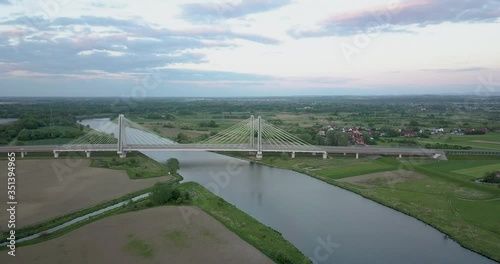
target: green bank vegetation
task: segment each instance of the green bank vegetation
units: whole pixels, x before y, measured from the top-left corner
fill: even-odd
[[[305,256],[289,242],[284,239],[280,233],[262,224],[238,208],[213,194],[202,186],[196,183],[190,182],[179,185],[179,188],[189,192],[193,198],[192,204],[198,207],[216,219],[244,240],[258,249],[277,263],[311,263],[309,259]]]
[[[367,158],[354,159],[353,157],[338,155],[326,160],[310,155],[299,155],[294,159],[288,158],[284,159],[279,156],[266,155],[261,161],[253,160],[260,163],[301,172],[331,184],[351,191],[416,218],[434,227],[465,247],[500,262],[500,185],[479,183],[473,181],[484,177],[484,173],[500,167],[498,157],[492,156],[481,156],[477,159],[473,156],[450,156],[448,161],[437,161],[425,158],[415,158],[397,159],[390,157],[383,157],[375,160]],[[400,177],[400,181],[394,182],[382,177],[366,181],[348,181],[349,177],[383,171],[391,171],[390,177]],[[418,173],[424,177],[409,177],[393,171],[406,170]]]

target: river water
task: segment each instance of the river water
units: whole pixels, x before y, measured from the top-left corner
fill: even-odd
[[[209,152],[172,152],[152,151],[143,153],[160,162],[165,162],[168,158],[175,157],[180,161],[181,168],[180,172],[185,181],[191,181],[199,183],[264,224],[276,230],[316,263],[454,263],[496,263],[462,247],[435,229],[413,218],[350,192],[296,172],[264,166]],[[87,120],[83,122],[97,129],[103,124],[101,119],[98,124]]]
[[[5,119],[0,118],[0,125],[8,124],[16,121],[20,119],[14,118],[3,118]]]

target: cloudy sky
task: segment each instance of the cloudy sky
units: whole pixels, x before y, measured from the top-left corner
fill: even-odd
[[[473,93],[500,93],[500,0],[382,0],[360,1],[334,0],[155,0],[132,1],[58,0],[0,0],[0,96],[263,96],[286,95],[337,95],[341,94],[370,95]]]

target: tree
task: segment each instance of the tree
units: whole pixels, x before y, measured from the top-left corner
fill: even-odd
[[[327,144],[331,146],[347,146],[349,142],[349,136],[345,133],[337,131],[328,131],[326,135],[327,137]]]
[[[409,124],[410,127],[417,127],[421,125],[416,121],[414,120],[411,120]]]
[[[152,201],[154,205],[162,205],[168,203],[172,198],[172,187],[169,185],[161,183],[156,183],[154,186],[150,196],[150,200]]]
[[[180,169],[180,165],[179,161],[175,158],[169,158],[167,161],[166,165],[168,170],[172,173],[177,173],[177,169],[178,170]]]
[[[187,135],[183,133],[180,133],[178,134],[176,139],[178,143],[189,143],[189,139]]]

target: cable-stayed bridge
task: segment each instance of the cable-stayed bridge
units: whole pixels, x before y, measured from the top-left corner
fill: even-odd
[[[266,121],[262,118],[253,116],[230,127],[198,143],[186,144],[180,144],[167,139],[120,115],[115,121],[104,120],[98,124],[92,123],[92,129],[83,136],[63,145],[27,146],[12,146],[0,147],[0,152],[20,152],[22,157],[28,152],[53,152],[56,159],[62,152],[86,152],[88,158],[92,152],[103,151],[115,151],[122,157],[126,157],[126,152],[139,151],[239,151],[253,154],[258,158],[262,158],[264,152],[279,152],[290,153],[293,159],[296,153],[303,153],[322,154],[322,158],[328,158],[328,153],[345,154],[355,154],[357,159],[360,154],[410,156],[426,156],[438,159],[446,159],[445,151],[416,148],[368,147],[348,147],[314,146]],[[467,153],[474,154],[500,155],[500,151],[471,150]],[[80,124],[87,125],[84,120]]]
[[[240,122],[200,142],[189,144],[180,144],[167,139],[120,115],[117,122],[107,122],[103,125],[96,128],[91,132],[73,141],[54,149],[55,156],[62,152],[87,152],[88,157],[92,151],[116,151],[121,157],[125,157],[127,152],[136,151],[149,151],[153,150],[160,151],[239,151],[255,153],[257,158],[262,158],[264,152],[284,152],[291,153],[292,157],[297,153],[318,153],[323,154],[323,158],[327,158],[327,152],[320,147],[311,145],[296,136],[276,127],[263,119],[260,116],[256,118],[252,116],[248,119]]]

